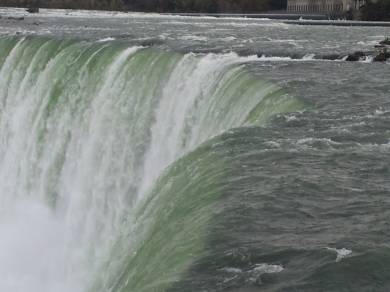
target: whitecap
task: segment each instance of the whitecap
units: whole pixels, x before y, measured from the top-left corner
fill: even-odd
[[[286,116],[286,122],[291,122],[289,121],[297,120],[296,116],[292,115],[294,116]]]
[[[353,250],[351,250],[344,248],[338,249],[334,248],[326,247],[326,249],[334,251],[337,253],[337,257],[335,261],[338,262],[342,259],[346,257],[353,252],[351,251]]]
[[[116,38],[108,37],[107,38],[99,39],[98,42],[104,42],[116,40],[114,39]]]
[[[198,36],[186,35],[188,36],[183,36],[179,37],[179,39],[186,40],[204,41],[206,41],[209,39],[206,37],[202,36]]]
[[[229,273],[241,274],[242,272],[243,271],[239,268],[229,267],[225,267],[220,269],[221,271],[225,271]]]
[[[251,273],[251,277],[248,280],[248,281],[253,283],[257,281],[259,281],[260,276],[264,274],[277,273],[281,272],[283,269],[284,268],[280,265],[275,265],[263,263],[259,264],[256,264],[253,270],[249,271]]]
[[[265,142],[264,143],[264,144],[270,147],[276,148],[280,148],[281,146],[281,144],[274,141],[267,141]]]
[[[315,54],[311,53],[312,54],[307,54],[302,57],[303,60],[313,60],[315,58]]]

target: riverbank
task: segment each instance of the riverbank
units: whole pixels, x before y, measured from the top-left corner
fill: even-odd
[[[278,13],[269,13],[247,14],[240,14],[232,13],[228,14],[214,13],[163,13],[163,15],[191,16],[198,17],[205,17],[228,18],[235,18],[233,17],[242,18],[253,18],[264,19],[287,20],[297,20],[301,19],[310,20],[326,20],[330,18],[325,14],[300,14]]]
[[[303,13],[301,14],[291,14],[286,11],[280,11],[280,14],[275,11],[271,13],[241,14],[229,13],[157,13],[161,15],[167,15],[189,17],[203,17],[226,18],[237,18],[260,19],[282,20],[285,24],[305,25],[309,25],[313,26],[317,25],[334,26],[355,26],[378,27],[390,27],[390,22],[369,21],[349,20],[342,19],[342,14],[338,15],[335,14],[331,16],[324,13],[312,14]],[[4,20],[24,20],[24,17],[31,15],[26,9],[20,8],[8,8],[2,7],[7,10],[0,12],[0,19]],[[65,11],[66,13],[80,11],[84,10],[64,9],[60,9],[57,11]],[[108,12],[115,14],[119,12],[105,10]],[[42,13],[48,9],[41,9]],[[41,12],[33,14],[41,14]],[[125,11],[120,13],[126,13]]]
[[[361,26],[372,27],[390,27],[390,22],[380,22],[362,21],[358,21],[336,20],[301,20],[297,21],[295,20],[290,20],[292,21],[288,21],[284,22],[287,24],[304,25],[314,25],[341,26],[358,26],[363,27]]]
[[[228,18],[244,18],[263,19],[286,20],[285,23],[287,24],[306,25],[351,26],[383,27],[390,27],[390,22],[372,21],[346,20],[341,13],[339,14],[329,15],[324,13],[314,14],[308,14],[304,13],[300,14],[278,13],[247,14],[238,14],[198,13],[163,13],[163,15],[191,16],[196,17],[205,17]]]

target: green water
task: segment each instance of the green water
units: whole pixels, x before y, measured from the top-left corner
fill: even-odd
[[[8,56],[2,62],[2,108],[1,114],[3,133],[2,152],[3,170],[9,168],[5,177],[16,183],[3,190],[3,201],[18,205],[18,201],[31,196],[37,201],[47,205],[58,219],[63,222],[65,242],[61,248],[65,250],[64,266],[74,267],[64,275],[87,275],[86,289],[93,291],[143,291],[167,289],[182,278],[187,268],[205,253],[210,223],[213,219],[215,203],[223,196],[223,187],[227,178],[224,155],[213,150],[220,141],[219,135],[233,127],[263,125],[276,114],[303,108],[303,104],[270,83],[258,79],[242,66],[240,59],[234,55],[183,55],[176,52],[163,52],[141,47],[127,47],[122,44],[112,45],[45,38],[8,37],[1,39],[1,45],[8,48]]]
[[[194,18],[139,14],[42,10],[41,14],[28,16],[23,23],[1,20],[0,47],[0,265],[0,290],[8,292],[153,291],[387,291],[389,287],[388,201],[389,185],[389,106],[388,63],[342,61],[349,51],[369,49],[386,34],[383,28],[294,26],[271,20]],[[24,15],[22,10],[0,9],[2,15]]]

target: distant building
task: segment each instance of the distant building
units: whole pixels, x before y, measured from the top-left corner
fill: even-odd
[[[361,6],[365,4],[366,0],[287,0],[287,11],[292,12],[333,12],[337,13],[345,11],[357,11]]]

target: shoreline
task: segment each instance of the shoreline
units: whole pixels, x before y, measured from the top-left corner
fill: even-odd
[[[204,17],[227,18],[242,18],[263,19],[280,20],[284,20],[284,24],[305,25],[316,25],[339,26],[349,26],[372,27],[390,27],[390,22],[372,21],[351,20],[339,19],[329,19],[329,16],[326,14],[300,14],[278,13],[274,13],[266,14],[268,13],[256,14],[223,14],[215,13],[211,14],[205,13],[160,13],[163,15],[181,16],[194,17]]]
[[[160,13],[163,15],[183,16],[204,17],[227,18],[231,17],[232,18],[236,17],[239,18],[255,18],[262,19],[285,20],[284,24],[309,25],[322,25],[345,26],[372,26],[390,27],[390,22],[380,21],[371,21],[351,20],[339,19],[337,20],[328,18],[330,17],[326,14],[304,14],[272,13],[269,14],[265,13],[244,14],[228,13]]]
[[[324,21],[320,20],[303,20],[295,21],[297,20],[293,20],[289,21],[285,21],[284,23],[288,24],[301,25],[306,25],[317,26],[321,25],[328,26],[344,26],[349,27],[353,26],[364,27],[390,27],[390,22],[378,22],[372,21],[374,22],[367,21],[337,20],[328,20]]]
[[[47,8],[43,8],[41,9],[53,10],[76,11],[85,11],[108,12],[131,13],[142,13],[149,14],[147,13],[158,14],[168,16],[198,17],[230,18],[266,19],[275,20],[280,20],[287,24],[321,26],[319,25],[330,26],[348,26],[371,27],[390,27],[390,22],[372,21],[351,20],[339,19],[329,19],[329,15],[325,14],[308,14],[304,13],[300,14],[287,13],[286,11],[281,10],[281,13],[274,12],[270,13],[255,13],[251,14],[233,13],[165,13],[147,12],[125,11],[100,10],[72,9]],[[18,9],[28,14],[26,8],[14,7],[0,7],[2,9]],[[3,19],[0,15],[0,19],[4,20],[8,20],[7,16],[3,17]],[[33,14],[39,15],[40,12]]]
[[[308,20],[327,20],[329,17],[325,14],[301,14],[279,13],[256,13],[252,14],[230,13],[160,13],[163,15],[181,16],[196,17],[204,17],[227,18],[243,18],[262,19],[285,20],[297,20],[301,19]]]

